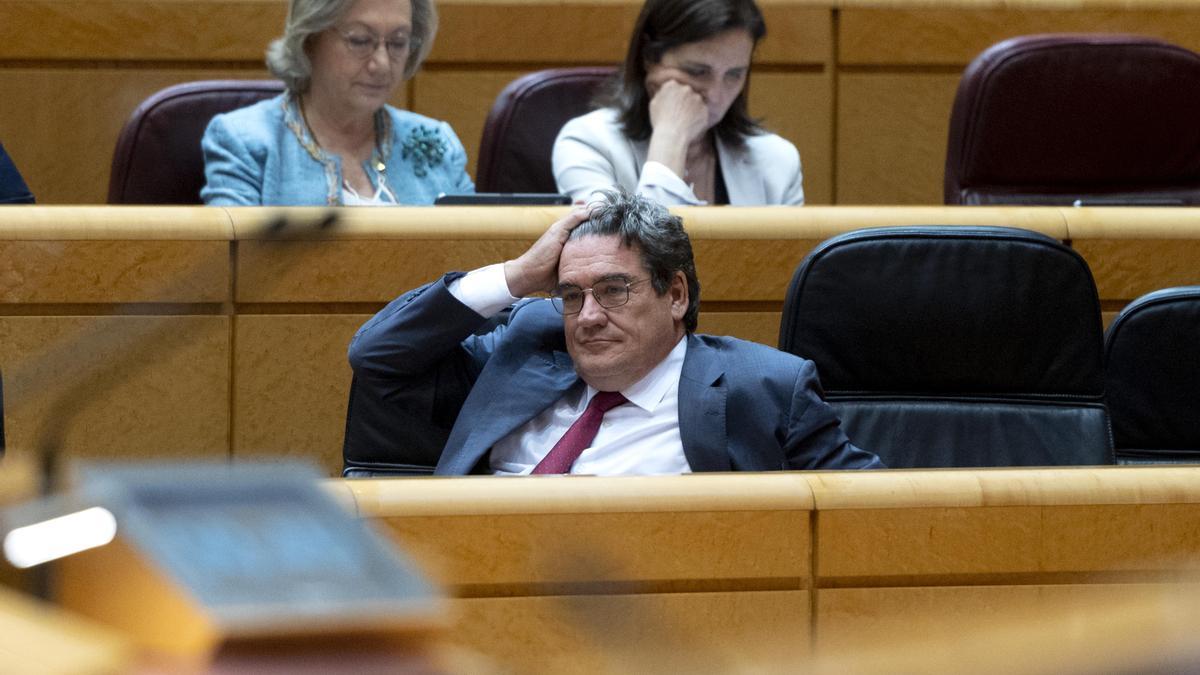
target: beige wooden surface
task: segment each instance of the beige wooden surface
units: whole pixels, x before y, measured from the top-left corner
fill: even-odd
[[[762,591],[744,592],[590,595],[484,598],[470,598],[451,602],[455,625],[449,640],[480,655],[503,672],[532,673],[716,673],[761,672],[764,663],[793,668],[810,654],[810,591]]]
[[[1023,33],[1059,31],[1130,32],[1158,36],[1194,49],[1200,48],[1200,12],[1190,0],[957,0],[932,4],[918,0],[770,0],[762,3],[769,33],[756,55],[757,66],[750,90],[751,112],[800,147],[809,204],[939,204],[950,100],[963,67],[991,43]],[[177,82],[224,77],[262,78],[265,46],[282,31],[285,0],[1,0],[0,5],[0,87],[7,105],[0,108],[0,136],[42,203],[96,204],[105,201],[109,167],[118,130],[139,102],[158,89]],[[441,25],[432,53],[423,69],[392,102],[449,122],[464,142],[473,175],[483,121],[496,93],[515,76],[543,68],[620,63],[640,3],[635,0],[521,1],[457,0],[439,3]]]
[[[323,209],[192,208],[35,206],[5,208],[0,216],[0,372],[4,372],[9,452],[35,455],[51,405],[64,394],[77,398],[63,424],[63,449],[68,457],[167,457],[306,458],[337,474],[349,376],[345,349],[356,327],[393,297],[454,269],[464,270],[516,256],[565,210],[560,207],[342,210],[333,229],[314,229],[327,214]],[[1096,275],[1106,320],[1138,294],[1169,285],[1200,284],[1200,213],[1195,209],[968,207],[679,208],[692,238],[703,291],[701,331],[775,344],[786,287],[801,259],[825,238],[861,227],[928,224],[1015,225],[1066,241],[1082,253]],[[281,222],[298,240],[274,239],[269,226]]]
[[[4,657],[4,669],[13,672],[44,673],[113,673],[132,672],[136,655],[128,640],[115,631],[79,617],[49,604],[5,588],[0,588],[0,652]]]
[[[653,658],[692,657],[756,668],[753,672],[786,672],[812,651],[830,672],[892,672],[871,661],[885,645],[907,664],[926,663],[937,672],[955,672],[943,659],[973,657],[953,649],[959,643],[1005,650],[1030,639],[1017,629],[1038,623],[1069,632],[1070,660],[1052,660],[1061,669],[1087,655],[1080,645],[1095,639],[1092,650],[1112,650],[1106,641],[1122,613],[1154,622],[1180,612],[1163,601],[1196,593],[1200,552],[1200,466],[998,470],[811,472],[627,478],[426,478],[329,481],[326,487],[388,533],[452,594],[459,643],[523,672],[608,672],[615,664],[654,664]],[[546,656],[553,668],[543,669],[529,657],[549,629],[561,638]],[[986,650],[972,656],[999,673]],[[739,658],[731,648],[741,638],[748,648]],[[1127,630],[1140,641],[1144,644],[1149,635],[1131,626]],[[1028,672],[1028,661],[1012,661],[1015,672]],[[908,651],[912,644],[926,645],[924,654]],[[689,643],[698,634],[713,642]]]

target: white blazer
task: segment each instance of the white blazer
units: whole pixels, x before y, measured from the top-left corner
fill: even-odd
[[[617,110],[604,108],[570,120],[561,130],[554,144],[552,156],[553,170],[559,191],[569,195],[574,200],[588,200],[594,191],[620,186],[629,192],[653,199],[667,206],[708,204],[696,197],[692,187],[664,165],[646,161],[649,141],[633,141],[624,136],[617,120]],[[748,206],[775,205],[801,205],[804,201],[799,153],[792,143],[775,134],[765,133],[746,138],[743,148],[732,147],[717,139],[718,157],[731,205]]]

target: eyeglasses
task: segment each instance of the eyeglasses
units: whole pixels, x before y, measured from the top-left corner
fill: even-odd
[[[372,33],[354,30],[346,31],[335,29],[339,34],[349,53],[356,58],[364,60],[370,58],[376,51],[381,43],[385,46],[385,50],[391,62],[398,62],[406,59],[412,45],[412,40],[407,36],[400,35],[387,38],[381,38]]]
[[[610,309],[621,306],[627,303],[629,299],[629,289],[634,286],[650,279],[646,278],[637,281],[627,282],[616,279],[597,282],[592,288],[583,289],[573,285],[568,285],[557,288],[551,294],[551,301],[555,308],[564,316],[568,316],[580,313],[583,309],[586,293],[590,292],[601,307]]]

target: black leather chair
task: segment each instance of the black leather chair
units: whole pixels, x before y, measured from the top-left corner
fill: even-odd
[[[1105,336],[1106,392],[1112,422],[1118,462],[1124,463],[1200,463],[1200,286],[1160,290],[1143,296],[1128,305],[1110,325]]]
[[[828,399],[841,417],[846,433],[856,445],[877,453],[890,467],[966,467],[1112,464],[1113,453],[1109,419],[1103,402],[1102,325],[1097,292],[1088,266],[1076,252],[1048,236],[1010,227],[883,227],[849,232],[822,243],[799,265],[786,295],[779,348],[815,361]]]
[[[423,403],[423,412],[399,406],[384,395],[381,399],[377,389],[359,387],[356,376],[351,382],[343,444],[343,477],[352,478],[427,475],[434,471],[457,415],[470,390],[450,386],[452,382],[466,381],[466,377],[460,373],[439,383],[435,390],[424,392],[427,398]],[[509,319],[507,309],[482,324],[476,334],[486,334]],[[433,411],[451,411],[442,413],[443,417],[436,417]]]
[[[280,81],[212,80],[191,82],[168,87],[147,98],[133,113],[123,128],[116,144],[110,176],[108,204],[201,204],[199,193],[205,182],[203,157],[200,142],[209,121],[217,114],[240,108],[277,95],[285,89]]]
[[[427,475],[433,472],[455,420],[434,420],[416,415],[371,395],[370,390],[357,386],[357,379],[351,381],[343,445],[343,477],[354,478],[417,475]]]
[[[944,199],[946,204],[1024,204],[1069,205],[1080,199],[1086,204],[1200,204],[1200,55],[1156,39],[1131,35],[1051,34],[1023,36],[998,43],[980,54],[963,73],[951,113],[944,181]]]
[[[500,93],[489,112],[481,138],[475,186],[479,192],[519,192],[558,193],[551,166],[551,152],[558,133],[566,122],[591,110],[590,101],[601,85],[617,71],[612,67],[579,67],[544,70],[528,74],[513,81]]]

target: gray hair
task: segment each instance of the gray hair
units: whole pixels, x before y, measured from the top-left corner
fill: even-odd
[[[687,282],[689,304],[683,319],[686,330],[690,333],[697,329],[700,297],[700,287],[695,268],[693,251],[681,218],[669,213],[665,207],[649,199],[621,191],[606,190],[599,193],[601,197],[589,204],[589,219],[573,229],[568,240],[589,236],[620,236],[622,245],[631,248],[636,245],[640,253],[643,264],[650,273],[651,283],[659,295],[665,294],[670,288],[676,272],[683,272]]]
[[[345,14],[356,0],[290,0],[284,35],[270,43],[266,53],[266,64],[271,73],[283,81],[290,92],[300,94],[307,92],[311,81],[312,65],[305,48],[310,38],[334,26]],[[411,78],[419,68],[431,50],[438,23],[437,12],[432,0],[411,0],[412,30],[408,57],[403,74],[405,80]]]

